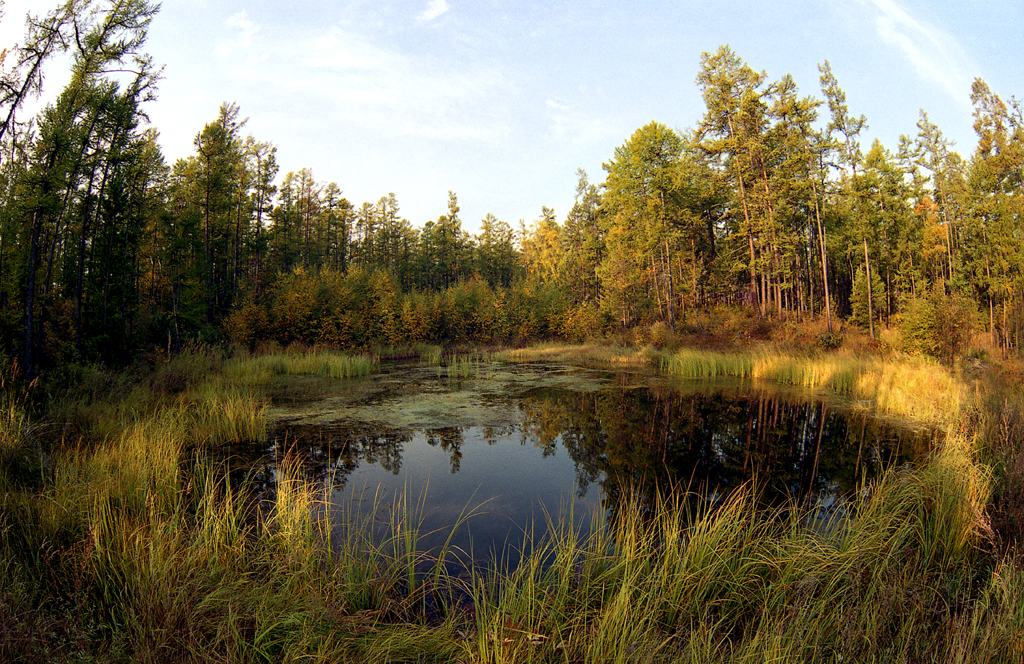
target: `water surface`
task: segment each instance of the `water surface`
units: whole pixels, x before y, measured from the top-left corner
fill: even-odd
[[[757,388],[738,382],[712,384],[674,380],[646,373],[614,372],[552,364],[483,364],[473,379],[455,380],[438,368],[396,363],[367,378],[341,381],[292,376],[276,385],[266,471],[272,478],[274,460],[287,451],[300,456],[310,477],[329,485],[334,520],[370,509],[385,514],[402,494],[418,505],[427,548],[441,543],[462,513],[476,512],[453,541],[479,561],[504,551],[513,565],[525,531],[543,534],[546,514],[557,518],[571,509],[576,524],[585,531],[594,515],[613,517],[625,492],[634,490],[649,500],[658,492],[697,490],[714,502],[755,476],[763,489],[762,500],[773,505],[794,500],[828,514],[843,509],[844,499],[887,465],[913,462],[927,451],[932,434],[872,417],[869,406],[805,391]]]

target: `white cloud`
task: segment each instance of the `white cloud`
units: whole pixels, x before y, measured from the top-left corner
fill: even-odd
[[[302,61],[303,66],[331,71],[343,72],[360,71],[386,73],[402,67],[401,58],[354,33],[344,31],[339,28],[330,28],[327,32],[310,40]]]
[[[545,102],[550,122],[551,133],[557,138],[565,139],[577,144],[593,142],[605,138],[611,134],[611,128],[598,118],[590,117],[579,111],[570,104],[560,100],[548,98]]]
[[[492,67],[409,57],[391,45],[345,27],[333,26],[314,31],[290,32],[268,28],[259,40],[231,42],[231,48],[217,51],[225,57],[223,74],[236,85],[240,83],[261,99],[291,99],[297,105],[317,111],[309,120],[334,126],[341,125],[370,134],[413,136],[432,139],[499,142],[512,132],[504,102],[511,88],[502,72]],[[240,91],[232,97],[242,101],[247,96]],[[244,16],[235,21],[245,28]]]
[[[866,0],[876,10],[875,27],[880,37],[887,43],[899,49],[923,79],[935,84],[959,103],[967,104],[972,77],[968,72],[969,58],[953,36],[937,27],[918,20],[892,0]]]
[[[253,39],[260,31],[260,27],[249,18],[246,11],[243,10],[228,17],[224,22],[227,27],[236,29],[238,35],[231,41],[227,41],[222,43],[217,47],[216,52],[219,56],[225,57],[236,51],[247,49],[251,47]]]
[[[425,10],[417,16],[421,22],[428,22],[433,20],[448,12],[451,9],[446,0],[431,0]]]

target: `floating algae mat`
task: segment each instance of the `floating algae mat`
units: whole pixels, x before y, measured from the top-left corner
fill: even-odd
[[[403,497],[418,523],[425,548],[442,544],[462,514],[475,513],[454,535],[453,543],[479,563],[498,557],[515,566],[526,533],[541,537],[549,517],[565,521],[571,509],[574,524],[585,532],[594,516],[614,518],[619,500],[628,492],[652,498],[656,492],[701,491],[707,500],[719,500],[731,489],[756,478],[766,502],[776,504],[795,499],[826,514],[842,510],[843,499],[886,466],[911,462],[927,451],[933,434],[883,422],[853,404],[801,391],[754,389],[750,384],[681,382],[646,373],[609,371],[548,364],[478,363],[467,378],[450,377],[444,368],[397,363],[365,378],[342,380],[301,377],[283,377],[273,390],[271,441],[262,463],[273,477],[275,460],[288,453],[301,459],[308,477],[328,487],[335,522],[375,509],[382,521]]]

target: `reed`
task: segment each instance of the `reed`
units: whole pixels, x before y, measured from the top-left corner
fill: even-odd
[[[660,369],[666,373],[686,378],[709,379],[724,377],[766,381],[814,389],[824,388],[870,403],[880,412],[932,424],[945,424],[955,418],[970,396],[964,385],[939,364],[926,359],[909,357],[886,359],[874,357],[864,358],[845,354],[800,356],[768,352],[733,354],[687,349],[660,358]]]
[[[639,367],[649,366],[655,356],[651,348],[630,348],[622,346],[609,346],[594,344],[578,344],[574,345],[556,343],[503,351],[498,355],[502,360],[514,362],[552,362],[598,366]]]
[[[613,662],[911,661],[1012,662],[1024,656],[1024,572],[1011,556],[996,560],[984,551],[992,537],[985,514],[991,501],[994,472],[980,461],[987,445],[961,391],[926,362],[881,363],[857,358],[786,358],[749,354],[735,362],[675,353],[697,371],[834,389],[906,414],[946,407],[947,438],[918,469],[892,469],[849,500],[846,519],[812,529],[797,504],[768,510],[758,506],[757,485],[743,487],[722,500],[701,491],[642,498],[628,492],[613,521],[597,514],[584,535],[573,512],[546,516],[547,534],[523,533],[521,565],[451,574],[468,555],[451,547],[451,537],[435,551],[422,550],[425,495],[373,496],[368,509],[332,503],[330,483],[306,481],[296,458],[283,460],[274,494],[258,495],[244,482],[231,481],[224,467],[195,459],[193,448],[259,435],[263,400],[244,367],[233,374],[230,361],[200,379],[190,376],[185,387],[152,401],[126,400],[147,408],[110,407],[103,439],[59,446],[40,486],[7,488],[0,509],[0,654],[12,661],[462,661]],[[0,425],[29,430],[21,410],[0,410]],[[933,405],[912,407],[898,403],[922,396]],[[459,528],[477,512],[467,508],[452,526]],[[993,426],[1004,438],[1017,429]]]
[[[226,370],[228,375],[247,384],[260,384],[268,380],[268,376],[285,375],[310,375],[336,379],[342,379],[365,376],[377,369],[378,361],[375,357],[365,354],[353,356],[331,351],[314,351],[305,353],[291,354],[282,353],[252,357],[229,362]]]

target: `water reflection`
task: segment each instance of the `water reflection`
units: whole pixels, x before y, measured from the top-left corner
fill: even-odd
[[[309,479],[330,483],[335,504],[406,491],[413,496],[425,495],[423,530],[443,533],[465,508],[485,502],[485,514],[474,519],[460,543],[484,555],[513,543],[545,513],[555,515],[574,503],[577,525],[586,524],[589,511],[602,510],[613,519],[627,490],[651,500],[657,492],[704,489],[706,495],[719,496],[756,477],[763,488],[762,500],[775,505],[791,499],[829,509],[888,464],[909,462],[921,456],[930,445],[931,434],[893,426],[843,405],[792,394],[751,390],[749,386],[710,387],[668,383],[651,377],[580,370],[578,383],[567,378],[573,371],[561,366],[555,386],[544,383],[544,367],[514,368],[511,375],[458,383],[408,368],[395,368],[369,382],[322,400],[326,405],[296,413],[284,407],[273,430],[270,457],[264,463],[272,485],[273,461],[286,452],[302,457]],[[398,413],[417,409],[422,394],[429,398],[431,418],[397,424]],[[462,426],[429,426],[447,418],[469,424]]]

